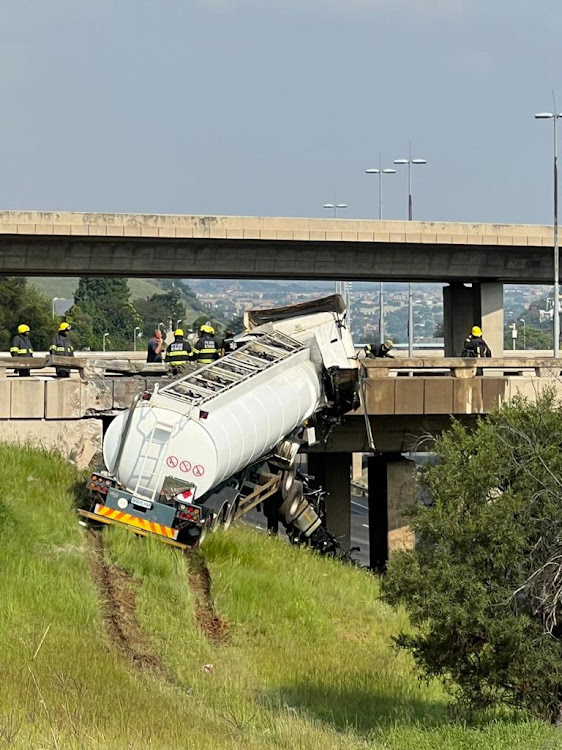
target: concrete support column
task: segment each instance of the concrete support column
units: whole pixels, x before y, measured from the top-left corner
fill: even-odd
[[[474,293],[472,288],[459,283],[455,283],[443,288],[444,337],[444,357],[460,356],[463,348],[464,341],[475,323],[474,298]]]
[[[326,505],[326,524],[329,531],[337,538],[347,550],[350,546],[351,530],[351,453],[337,453],[325,454],[315,453],[308,455],[308,473],[314,476],[318,482],[328,493]]]
[[[493,357],[503,357],[504,349],[504,313],[503,284],[499,283],[482,283],[477,286],[480,317],[480,326],[482,329],[484,338],[491,350]]]
[[[363,453],[352,453],[352,480],[361,480],[363,473]]]
[[[368,487],[370,567],[379,572],[384,572],[390,555],[396,550],[414,548],[414,537],[403,515],[405,508],[415,502],[416,492],[416,483],[415,464],[399,454],[378,454],[368,458]]]
[[[504,318],[503,305],[503,283],[488,283],[474,284],[469,287],[462,284],[454,283],[443,288],[444,332],[445,357],[460,356],[465,338],[469,335],[472,327],[477,324],[483,330],[483,336],[495,357],[503,357]]]

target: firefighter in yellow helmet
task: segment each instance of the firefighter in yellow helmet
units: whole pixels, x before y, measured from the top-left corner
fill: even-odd
[[[200,326],[199,333],[199,337],[193,348],[193,357],[194,361],[201,365],[209,364],[219,358],[220,350],[215,335],[215,330],[211,324],[208,322]]]
[[[475,326],[472,327],[470,336],[465,339],[463,351],[461,356],[466,357],[474,357],[479,358],[490,357],[492,356],[491,351],[487,344],[482,337],[482,331],[479,326]]]
[[[167,348],[165,358],[166,362],[172,367],[172,373],[176,375],[180,374],[185,364],[192,360],[193,354],[190,343],[184,337],[184,330],[179,328],[174,331],[174,340]]]
[[[10,349],[10,353],[12,357],[23,358],[33,357],[33,348],[29,337],[30,331],[30,327],[26,324],[20,324],[17,329],[17,334],[12,338]],[[30,369],[18,369],[17,372],[20,377],[28,377],[31,373]]]
[[[57,334],[53,337],[50,349],[51,354],[59,356],[72,357],[74,356],[74,348],[68,332],[71,328],[70,324],[66,322],[62,322],[59,326]],[[56,376],[62,378],[66,378],[70,377],[70,370],[65,368],[56,367]]]

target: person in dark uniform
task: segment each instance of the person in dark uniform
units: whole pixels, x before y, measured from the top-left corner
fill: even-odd
[[[33,348],[29,337],[30,331],[30,327],[26,324],[20,324],[17,329],[17,334],[13,337],[10,348],[10,353],[12,357],[22,358],[33,357]],[[17,372],[20,377],[28,377],[31,373],[30,369],[18,369]]]
[[[183,365],[192,360],[193,354],[190,343],[184,337],[184,330],[177,328],[174,333],[174,341],[168,346],[166,351],[165,360],[172,368],[172,373],[175,375],[181,374]]]
[[[474,326],[471,330],[471,335],[464,340],[464,347],[461,356],[463,357],[486,358],[490,358],[492,355],[491,351],[487,344],[483,339],[481,330],[479,326]],[[477,368],[476,373],[477,376],[483,376],[483,368]]]
[[[223,340],[221,347],[221,356],[224,356],[235,351],[238,347],[238,345],[234,338],[235,334],[231,328],[227,328],[225,331],[225,337]]]
[[[465,339],[463,351],[461,355],[463,357],[488,358],[492,356],[491,351],[487,344],[482,337],[482,331],[478,326],[474,326],[471,331],[471,335]]]
[[[219,358],[220,354],[218,345],[214,335],[215,332],[213,327],[208,323],[201,326],[199,330],[199,337],[193,348],[193,358],[195,362],[201,365],[209,364]]]
[[[60,356],[73,357],[74,355],[74,348],[68,333],[70,329],[70,324],[66,322],[62,322],[59,326],[58,333],[53,337],[50,349],[51,354]],[[62,378],[70,378],[70,370],[65,368],[56,367],[56,376]]]
[[[364,348],[364,350],[367,357],[374,358],[393,358],[390,352],[394,345],[391,339],[386,339],[377,349],[376,345],[367,344]]]

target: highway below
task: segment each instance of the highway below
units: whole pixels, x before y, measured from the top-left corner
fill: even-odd
[[[361,548],[353,553],[353,557],[361,565],[367,567],[369,564],[369,539],[368,516],[368,507],[366,498],[352,494],[351,503],[351,547],[357,547]],[[266,523],[264,515],[255,509],[244,516],[245,522],[250,524],[259,529],[266,531]],[[284,535],[282,527],[280,527],[280,535]]]

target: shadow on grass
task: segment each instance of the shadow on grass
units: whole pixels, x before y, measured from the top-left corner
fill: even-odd
[[[394,725],[398,723],[405,725],[422,725],[426,727],[437,727],[454,722],[447,702],[425,701],[408,697],[399,697],[374,691],[346,689],[305,682],[281,688],[265,698],[270,708],[274,706],[280,710],[299,713],[305,712],[311,717],[324,722],[341,731],[353,729],[361,733],[371,733],[375,730]]]
[[[414,726],[425,729],[453,726],[475,729],[481,729],[493,723],[517,724],[529,720],[525,713],[513,710],[468,712],[445,700],[423,700],[414,696],[403,696],[375,690],[347,689],[345,687],[318,685],[311,682],[303,682],[280,688],[263,698],[269,708],[286,713],[308,714],[312,718],[323,722],[342,732],[352,729],[361,734],[369,734],[398,725],[405,727]]]

